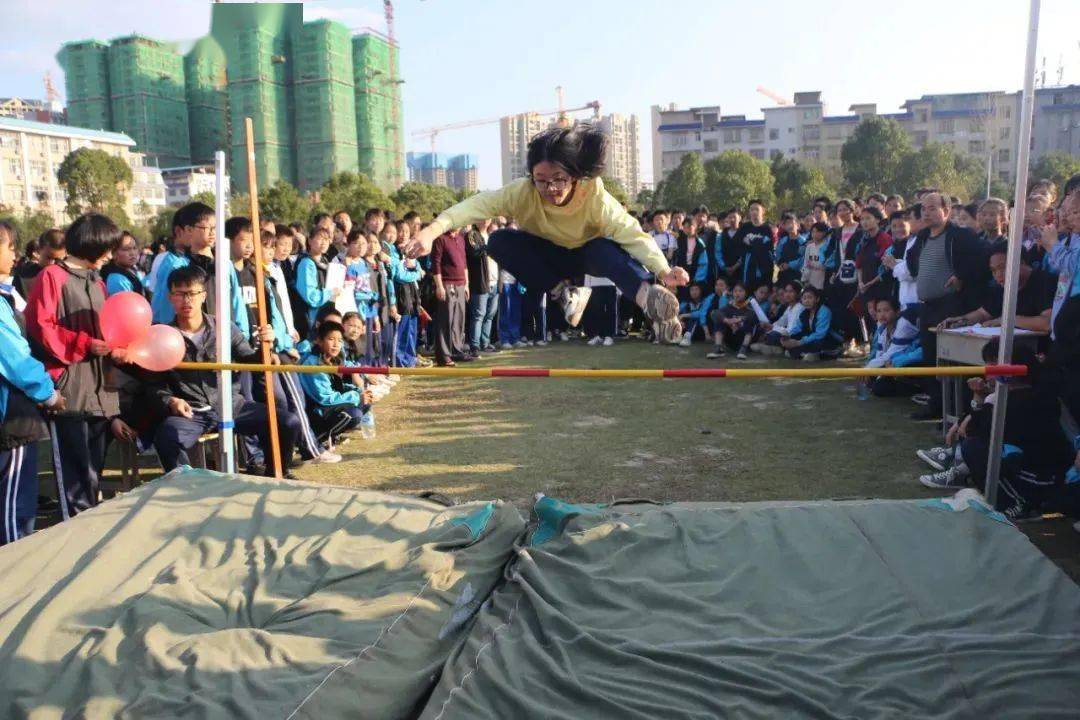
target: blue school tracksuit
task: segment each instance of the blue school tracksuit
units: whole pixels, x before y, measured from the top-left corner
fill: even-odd
[[[362,405],[361,391],[343,376],[326,373],[301,373],[300,381],[313,414],[317,419],[319,433],[331,436],[359,426],[364,413],[371,408]],[[301,365],[321,365],[325,363],[315,350],[302,358]]]
[[[296,291],[307,307],[307,318],[310,327],[314,327],[317,313],[319,308],[331,301],[331,293],[320,279],[319,269],[312,258],[307,255],[302,255],[298,260],[295,267],[296,283]]]
[[[923,354],[918,327],[905,317],[901,316],[897,321],[891,336],[886,337],[886,327],[878,324],[875,329],[871,343],[871,351],[866,367],[883,367],[886,361],[890,361],[894,367],[904,367],[916,365],[922,361]]]
[[[701,327],[708,328],[712,333],[716,329],[712,319],[713,312],[720,310],[727,306],[729,302],[729,295],[718,296],[715,292],[705,298],[697,312],[701,319]]]
[[[411,367],[415,365],[418,325],[419,291],[417,287],[415,307],[412,312],[403,312],[398,308],[401,317],[398,322],[393,340],[395,350],[394,354],[398,366]],[[387,251],[391,259],[388,286],[394,290],[395,302],[398,295],[396,284],[404,286],[419,282],[424,273],[418,262],[414,268],[408,268],[395,245],[387,245]]]
[[[818,307],[811,326],[810,309],[804,309],[800,314],[792,329],[791,339],[800,340],[800,345],[788,351],[794,357],[799,357],[807,353],[818,353],[836,349],[842,344],[842,336],[832,328],[832,312],[823,304]]]
[[[21,392],[35,404],[49,400],[54,392],[54,384],[41,362],[34,358],[11,306],[6,299],[0,298],[0,424],[7,417],[13,393]],[[0,450],[0,546],[32,533],[36,516],[38,491],[36,444],[30,443]]]
[[[168,284],[169,275],[175,270],[190,265],[190,260],[186,255],[178,254],[174,249],[166,253],[159,266],[155,278],[155,286],[151,288],[152,294],[151,299],[152,319],[154,324],[169,324],[176,318],[174,310],[169,299]]]
[[[793,238],[785,234],[778,241],[774,253],[774,263],[777,267],[783,263],[788,263],[788,268],[779,272],[776,283],[782,285],[792,280],[798,280],[801,276],[805,246],[808,237],[800,234]]]

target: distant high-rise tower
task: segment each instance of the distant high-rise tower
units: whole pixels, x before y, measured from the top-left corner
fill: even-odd
[[[64,45],[57,56],[65,71],[71,125],[129,133],[139,150],[166,167],[210,164],[216,150],[229,150],[231,179],[240,192],[247,188],[245,117],[253,119],[256,168],[260,188],[282,179],[311,191],[338,172],[361,170],[387,191],[397,188],[404,179],[404,156],[400,140],[400,81],[395,72],[397,47],[373,31],[353,37],[346,26],[326,19],[303,23],[303,3],[248,3],[212,3],[211,35],[198,40],[183,59],[170,45],[135,35],[104,43],[92,40]]]
[[[120,128],[135,140],[137,148],[161,167],[190,163],[191,155],[184,67],[183,59],[172,47],[143,36],[133,35],[112,40],[108,46],[109,89],[113,127]]]
[[[213,37],[207,35],[198,41],[184,58],[191,148],[191,164],[196,165],[212,164],[215,151],[228,148],[228,95],[225,53]]]
[[[503,185],[517,178],[525,176],[527,172],[526,160],[527,146],[530,139],[554,123],[553,119],[534,113],[525,113],[504,117],[500,121],[500,131]]]
[[[370,32],[353,37],[353,60],[356,104],[356,121],[360,171],[372,178],[376,184],[385,189],[391,189],[400,185],[404,178],[403,153],[400,128],[394,126],[401,123],[400,79],[391,75],[391,45],[389,40],[377,34]]]
[[[625,116],[614,113],[600,118],[597,124],[608,135],[609,145],[605,175],[618,181],[633,199],[641,188],[639,131],[639,123],[636,115]]]
[[[57,59],[65,73],[67,89],[68,123],[73,126],[99,130],[109,130],[113,129],[109,88],[108,44],[95,40],[64,44],[58,54]]]

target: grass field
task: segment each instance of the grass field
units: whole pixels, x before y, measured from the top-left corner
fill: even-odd
[[[908,399],[858,401],[851,380],[629,380],[609,381],[538,379],[495,380],[411,378],[403,380],[377,411],[378,437],[372,441],[356,437],[340,449],[347,461],[338,465],[299,468],[298,477],[330,483],[402,493],[437,491],[459,499],[504,498],[524,505],[538,491],[571,501],[599,501],[630,497],[660,500],[763,500],[869,497],[904,498],[933,496],[915,480],[925,468],[914,455],[915,449],[939,441],[932,424],[913,423],[906,415],[915,407]],[[657,346],[631,339],[611,348],[589,347],[580,341],[499,353],[483,364],[597,368],[756,366],[807,366],[778,358],[752,355],[750,360],[707,361],[703,344],[687,349]]]

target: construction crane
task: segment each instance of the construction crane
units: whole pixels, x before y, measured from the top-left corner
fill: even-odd
[[[777,105],[784,106],[792,105],[792,102],[788,99],[762,86],[757,86],[756,91],[761,94],[773,100]]]
[[[431,152],[435,154],[436,140],[441,132],[498,123],[503,118],[497,117],[469,121],[465,121],[412,131],[412,136],[417,138],[422,137],[428,137],[430,141]],[[569,122],[567,117],[569,113],[590,109],[593,110],[593,119],[599,119],[601,105],[599,101],[592,101],[581,106],[572,108],[563,108],[561,86],[557,90],[559,102],[559,107],[554,110],[539,112],[520,113],[542,116],[556,115],[560,125],[565,125]]]

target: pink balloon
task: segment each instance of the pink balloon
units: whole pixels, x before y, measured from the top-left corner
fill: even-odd
[[[156,324],[151,326],[144,336],[129,346],[127,350],[127,359],[132,362],[150,371],[161,372],[173,369],[183,360],[186,348],[183,336],[175,327],[168,325]]]
[[[102,337],[111,349],[125,348],[142,338],[151,327],[152,319],[151,306],[141,294],[135,292],[128,291],[115,294],[107,298],[99,314]]]

